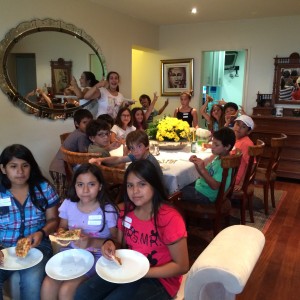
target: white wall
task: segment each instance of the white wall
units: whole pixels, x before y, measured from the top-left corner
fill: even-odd
[[[123,94],[127,97],[131,97],[131,53],[132,45],[140,45],[144,47],[158,48],[158,27],[145,24],[113,12],[90,1],[82,0],[54,0],[50,1],[28,0],[24,1],[14,0],[1,0],[0,21],[0,39],[4,38],[5,34],[12,28],[16,27],[19,23],[37,18],[42,19],[46,18],[59,19],[83,29],[86,33],[92,36],[100,47],[105,58],[108,70],[115,70],[119,72],[121,76],[121,82],[120,87]],[[63,120],[54,121],[36,118],[31,115],[26,114],[14,106],[0,90],[0,152],[8,145],[15,143],[20,143],[30,148],[41,167],[45,175],[48,175],[48,168],[49,164],[59,147],[59,135],[64,132],[72,131],[74,127],[72,120],[61,121]]]
[[[241,49],[248,49],[248,63],[246,73],[245,91],[244,104],[247,112],[252,114],[252,107],[257,106],[255,101],[257,92],[266,93],[272,93],[273,78],[274,70],[274,62],[273,58],[277,55],[282,57],[288,56],[293,52],[300,52],[299,42],[293,30],[287,30],[286,24],[297,24],[299,21],[299,16],[288,17],[248,20],[225,22],[220,22],[202,23],[186,25],[165,26],[160,29],[160,54],[164,59],[189,58],[194,58],[194,88],[195,94],[193,103],[194,107],[198,107],[201,67],[201,55],[202,51],[209,51]]]
[[[108,70],[117,70],[121,75],[121,91],[127,97],[133,96],[136,100],[143,92],[151,95],[155,91],[160,92],[160,59],[194,58],[194,86],[195,94],[191,105],[198,108],[199,97],[202,51],[210,51],[240,49],[248,49],[248,60],[245,87],[244,103],[248,113],[252,113],[252,107],[256,105],[256,92],[271,93],[273,80],[273,59],[276,55],[281,56],[287,56],[293,52],[300,52],[299,43],[295,30],[287,30],[286,24],[298,24],[299,16],[290,17],[224,22],[201,23],[197,24],[155,27],[126,17],[99,6],[90,1],[82,0],[54,0],[45,2],[37,0],[27,0],[25,6],[23,1],[11,0],[1,0],[0,23],[0,38],[4,37],[7,32],[21,22],[37,18],[47,18],[60,19],[84,29],[87,33],[93,37],[100,46],[105,57]],[[39,119],[24,113],[12,105],[4,94],[0,91],[0,101],[1,105],[0,116],[0,152],[7,145],[14,143],[21,143],[30,147],[45,173],[47,173],[49,163],[59,146],[59,133],[73,130],[72,120],[60,121],[54,121]],[[155,49],[139,52],[136,64],[132,65],[132,46],[136,46],[146,49]],[[170,103],[165,112],[172,114],[179,103],[179,97],[170,97]],[[165,99],[161,98],[157,106],[161,106]]]

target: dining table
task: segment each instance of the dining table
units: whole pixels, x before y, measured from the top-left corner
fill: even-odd
[[[167,150],[159,149],[159,154],[155,156],[159,163],[162,169],[166,187],[167,187],[168,194],[172,194],[175,192],[180,190],[184,187],[196,181],[200,176],[194,164],[188,160],[192,155],[196,155],[198,158],[205,159],[209,158],[212,154],[211,149],[204,149],[198,146],[196,153],[191,153],[191,146],[189,142],[183,149],[175,150]]]

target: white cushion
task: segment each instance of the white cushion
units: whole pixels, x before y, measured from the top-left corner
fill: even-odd
[[[235,295],[241,293],[244,288],[249,277],[261,253],[265,243],[265,238],[260,230],[244,225],[234,225],[227,228],[220,232],[200,255],[194,263],[187,275],[184,276],[185,282],[183,282],[177,295],[174,299],[179,300],[185,299],[188,300],[224,300],[235,299]],[[184,298],[183,295],[183,288],[184,290]]]

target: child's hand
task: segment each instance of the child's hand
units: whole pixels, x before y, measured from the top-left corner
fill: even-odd
[[[102,87],[106,87],[108,83],[105,79],[104,76],[101,81],[98,82],[95,86],[98,88]]]
[[[158,99],[157,92],[154,92],[153,102],[154,101],[155,103]]]
[[[3,252],[0,250],[0,265],[2,265],[3,264],[4,256]]]
[[[222,100],[219,100],[218,103],[220,105],[225,105],[226,103],[226,102],[222,97]]]
[[[102,255],[106,258],[110,260],[112,260],[112,256],[116,255],[115,254],[116,247],[113,241],[109,240],[107,241],[102,245],[101,249]]]
[[[243,106],[241,105],[239,105],[240,109],[241,110],[239,110],[242,115],[246,115],[246,113]]]
[[[102,159],[100,158],[91,158],[90,160],[89,158],[89,163],[99,165],[101,165],[102,161]]]
[[[239,185],[235,185],[234,187],[234,191],[240,191],[242,188],[243,187]]]
[[[169,99],[168,97],[165,101],[165,105],[166,107],[169,103]]]
[[[74,76],[72,76],[72,78],[70,82],[71,86],[74,87],[78,87],[77,81],[76,80]]]
[[[197,156],[196,155],[192,155],[189,159],[190,162],[194,162],[197,158]]]

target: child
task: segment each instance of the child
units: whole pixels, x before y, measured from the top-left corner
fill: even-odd
[[[253,143],[249,137],[249,135],[253,129],[254,127],[254,123],[251,117],[250,117],[246,115],[240,115],[235,121],[233,129],[236,139],[235,147],[234,148],[240,149],[242,153],[242,159],[241,164],[238,171],[235,184],[235,190],[240,190],[242,186],[249,159],[248,148],[249,146],[253,146]]]
[[[39,167],[30,150],[23,145],[15,144],[5,148],[0,157],[0,247],[5,248],[16,246],[18,240],[25,237],[31,241],[31,248],[38,248],[43,254],[43,260],[33,267],[16,271],[0,269],[0,299],[4,298],[2,290],[3,284],[14,272],[19,272],[20,276],[20,285],[13,288],[20,289],[20,299],[40,300],[40,289],[45,273],[45,265],[52,255],[52,248],[48,236],[51,233],[55,232],[58,225],[57,206],[59,202],[59,197],[54,189],[48,181],[42,174]],[[0,250],[0,262],[3,254]]]
[[[60,221],[59,228],[70,229],[81,228],[81,238],[77,241],[71,243],[69,247],[62,250],[77,248],[81,248],[89,251],[94,255],[95,264],[101,255],[100,248],[106,238],[116,238],[117,229],[116,228],[118,214],[117,213],[117,208],[114,203],[110,200],[106,192],[104,179],[100,170],[97,166],[89,164],[82,164],[75,172],[69,192],[69,199],[64,200],[59,209],[59,213]],[[84,281],[95,274],[95,265],[90,271],[78,278],[65,281],[55,280],[47,276],[43,283],[41,291],[41,300],[52,299],[73,299],[77,287]]]
[[[145,131],[137,130],[128,134],[126,141],[126,145],[131,154],[119,157],[118,156],[114,156],[103,158],[93,158],[88,161],[91,163],[102,164],[112,166],[125,163],[143,159],[149,160],[156,168],[161,180],[163,181],[163,174],[160,166],[158,162],[154,156],[149,152],[149,140],[148,136]]]
[[[191,99],[192,95],[191,92],[185,91],[187,92],[182,92],[180,95],[180,99],[181,105],[180,107],[175,109],[174,113],[174,117],[188,122],[190,127],[198,128],[198,117],[197,110],[189,106]]]
[[[221,158],[229,154],[233,147],[235,143],[235,135],[232,129],[225,127],[213,133],[212,148],[212,152],[214,156],[212,156],[212,161],[205,166],[205,163],[202,159],[198,158],[194,155],[190,157],[190,161],[194,163],[201,177],[197,179],[195,183],[190,184],[182,189],[182,199],[188,201],[193,201],[202,204],[209,204],[215,202],[221,182],[222,178],[222,174],[223,170],[221,166]],[[231,171],[230,169],[226,184],[226,190],[230,184],[230,179]]]
[[[89,139],[91,140],[92,144],[90,144],[88,148],[88,152],[92,152],[93,153],[97,152],[102,154],[102,157],[106,157],[110,156],[109,150],[110,151],[116,149],[122,145],[118,142],[110,143],[110,132],[111,128],[109,124],[105,121],[98,119],[97,120],[93,120],[88,124],[86,129],[86,133]]]
[[[112,143],[116,141],[121,142],[119,143],[125,144],[126,137],[128,133],[133,131],[137,129],[131,124],[133,123],[130,109],[126,107],[122,107],[119,111],[116,118],[115,123],[111,130],[111,139],[110,139]]]
[[[234,122],[235,120],[238,116],[238,107],[236,103],[231,102],[227,102],[224,106],[225,121],[225,125],[224,126],[232,128],[234,126]]]
[[[101,114],[103,115],[99,115],[97,118],[97,120],[103,120],[107,122],[110,126],[112,128],[114,124],[114,119],[108,114]]]
[[[78,109],[74,114],[74,124],[76,129],[69,135],[63,143],[63,147],[69,151],[78,152],[87,152],[89,144],[91,143],[85,133],[87,124],[93,119],[91,112],[86,109]],[[65,197],[66,193],[66,173],[65,166],[62,153],[59,149],[55,156],[50,165],[49,170],[50,175],[53,180],[56,189],[62,201]]]
[[[179,288],[182,276],[181,275],[187,272],[189,267],[189,263],[187,247],[187,233],[183,219],[176,209],[166,202],[166,195],[161,181],[153,164],[146,160],[139,160],[132,163],[127,169],[125,174],[124,187],[125,192],[124,199],[124,211],[118,221],[118,233],[117,246],[111,239],[102,244],[102,255],[111,260],[118,245],[137,251],[141,253],[148,258],[150,265],[150,269],[144,277],[134,282],[122,284],[113,284],[102,279],[98,276],[95,276],[84,283],[78,288],[75,299],[90,299],[91,295],[96,296],[92,299],[133,299],[158,299],[162,300],[174,298]]]
[[[148,126],[146,117],[144,112],[142,108],[138,107],[136,107],[132,109],[132,113],[133,125],[137,128],[135,129],[143,130],[147,129]]]
[[[208,103],[213,101],[213,98],[208,95],[206,95],[206,100],[204,104],[202,106],[200,110],[200,114],[204,117],[207,123],[208,127],[208,129],[212,132],[217,131],[224,126],[225,121],[224,118],[223,109],[222,105],[218,104],[214,104],[211,108],[210,113],[207,112]]]
[[[153,118],[158,115],[162,114],[162,113],[168,105],[169,103],[168,97],[166,100],[164,104],[158,111],[155,108],[154,110],[154,106],[158,99],[157,93],[154,93],[154,97],[152,103],[149,96],[145,94],[142,94],[139,98],[140,103],[145,114],[149,111],[149,115],[145,117],[148,124],[153,122]]]

